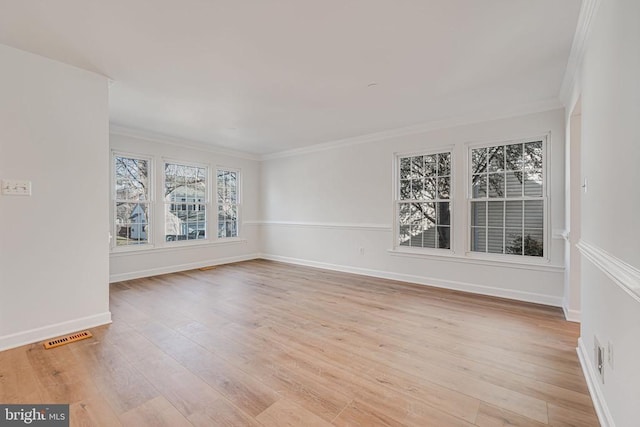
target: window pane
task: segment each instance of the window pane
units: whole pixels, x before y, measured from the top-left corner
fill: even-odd
[[[411,228],[411,239],[410,239],[412,248],[413,247],[422,247],[423,245],[423,232],[424,226],[420,225],[412,225]]]
[[[472,179],[473,179],[472,188],[472,198],[482,198],[487,196],[487,175],[474,175]]]
[[[506,164],[506,170],[518,171],[522,170],[523,162],[523,144],[514,144],[510,145],[507,145],[505,150]]]
[[[402,200],[406,200],[411,199],[411,181],[409,180],[401,180],[400,187],[400,199]],[[223,202],[222,201],[224,198],[219,197],[219,202]],[[220,188],[218,191],[220,195]]]
[[[526,172],[525,176],[524,189],[525,196],[540,197],[542,196],[542,170],[537,171],[533,170],[529,172]]]
[[[507,201],[505,205],[505,216],[506,214],[505,223],[506,228],[517,228],[522,229],[523,211],[523,201]]]
[[[543,211],[543,200],[537,200],[533,201],[531,200],[525,200],[524,203],[524,228],[538,228],[542,229],[544,220]]]
[[[485,172],[487,169],[487,150],[485,147],[480,149],[472,149],[472,173],[477,174]]]
[[[486,229],[478,227],[472,227],[471,232],[471,250],[478,252],[486,252]]]
[[[411,217],[411,213],[410,204],[406,203],[400,203],[399,208],[399,220],[400,224],[408,224],[412,221],[410,221]]]
[[[416,180],[411,180],[412,192],[412,199],[417,200],[422,199],[423,197],[424,181],[415,179]]]
[[[399,229],[399,238],[400,242],[399,242],[401,246],[410,246],[410,226],[406,225],[401,225]]]
[[[115,156],[115,194],[116,200],[136,201],[149,201],[149,165],[147,160]]]
[[[424,156],[424,166],[425,176],[431,176],[436,174],[437,172],[437,155],[426,155],[428,156]]]
[[[543,151],[542,141],[538,141],[536,142],[526,143],[524,147],[524,158],[525,166],[524,164],[525,171],[533,169],[538,170],[542,170],[543,160],[542,161]]]
[[[523,180],[522,182],[523,172],[507,172],[506,177],[507,180],[506,185],[507,197],[522,197],[523,191]]]
[[[503,244],[504,232],[503,228],[488,228],[488,240],[487,238],[488,245],[488,253],[503,253]]]
[[[488,202],[488,227],[503,227],[504,223],[504,202],[500,201],[498,202]],[[478,223],[473,225],[479,225]]]
[[[430,248],[436,248],[437,246],[437,241],[438,237],[436,231],[436,227],[432,226],[433,227],[425,228],[425,229],[422,234],[423,234],[423,246],[421,247]]]
[[[410,207],[411,211],[410,222],[413,223],[422,223],[423,221],[423,206],[419,203],[411,203]]]
[[[488,172],[500,172],[504,170],[504,149],[501,145],[497,147],[492,147],[488,148]]]
[[[486,221],[487,215],[486,217],[487,202],[471,202],[471,222],[472,226],[479,226],[483,227],[486,226]]]
[[[439,248],[446,249],[450,249],[450,227],[446,227],[438,226],[437,229],[437,247]]]
[[[451,153],[442,153],[438,155],[438,176],[446,176],[451,175]]]
[[[411,178],[416,179],[423,179],[425,174],[424,173],[424,166],[423,157],[421,156],[411,157]]]
[[[148,242],[148,227],[149,209],[147,204],[137,203],[122,203],[120,202],[116,204],[115,230],[116,234],[116,246],[120,246],[138,244],[143,244]]]
[[[451,178],[449,177],[439,177],[437,183],[438,181],[438,195],[437,195],[439,199],[449,199],[450,195],[450,188]]]
[[[421,210],[422,218],[420,218],[420,222],[424,223],[435,224],[436,220],[436,207],[435,203],[421,203],[422,212]]]
[[[437,205],[437,223],[439,226],[444,225],[450,225],[450,202],[438,202]]]
[[[543,256],[543,230],[540,229],[534,230],[525,229],[524,236],[524,255],[529,256]]]
[[[505,184],[504,175],[501,173],[493,173],[488,175],[488,181],[489,197],[504,197],[505,193]]]
[[[425,219],[423,232],[423,247],[436,248],[437,234],[436,236],[435,211],[435,207],[433,204],[429,204],[432,206],[428,206],[427,214]]]
[[[424,192],[424,199],[427,199],[432,200],[436,199],[436,178],[434,177],[429,177],[425,179]]]
[[[401,158],[400,161],[400,178],[403,179],[409,179],[411,167],[411,162],[410,158]],[[217,184],[220,186],[220,183]]]
[[[522,241],[522,228],[515,229],[511,229],[507,228],[506,231],[506,239],[505,253],[510,254],[521,255],[523,254]]]

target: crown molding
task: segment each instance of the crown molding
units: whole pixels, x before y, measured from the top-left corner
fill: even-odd
[[[215,154],[257,161],[261,161],[261,156],[256,154],[240,151],[227,149],[217,146],[211,144],[173,137],[162,134],[144,130],[136,129],[110,123],[109,132],[111,134],[167,144],[180,147],[209,152]]]
[[[387,139],[425,133],[431,131],[456,127],[489,121],[521,116],[564,108],[562,104],[558,98],[552,98],[541,101],[526,104],[515,107],[487,110],[466,115],[428,122],[421,124],[378,132],[321,143],[296,149],[286,150],[260,156],[261,161],[313,153],[327,150],[380,141]]]
[[[602,0],[582,0],[582,4],[572,45],[559,96],[564,106],[570,111],[573,107],[578,97],[575,89],[579,81],[579,77],[589,35],[593,26],[594,18]]]

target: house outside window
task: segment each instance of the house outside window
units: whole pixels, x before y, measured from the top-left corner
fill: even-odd
[[[228,238],[239,237],[238,223],[240,203],[239,184],[239,171],[229,169],[219,168],[216,174],[218,218],[218,238]]]
[[[397,219],[395,247],[451,249],[451,229],[452,155],[451,150],[441,152],[402,156],[397,156],[397,194],[395,206]]]
[[[546,214],[545,155],[546,138],[541,138],[505,144],[470,148],[470,250],[476,252],[511,255],[526,257],[545,257]]]
[[[119,247],[148,244],[150,240],[151,196],[152,192],[150,175],[151,165],[151,160],[132,156],[114,154],[113,158],[114,176],[114,195],[113,199],[114,217],[114,246]]]
[[[207,238],[207,213],[208,193],[207,184],[208,168],[201,166],[166,162],[164,166],[164,193],[165,215],[165,242],[203,239]]]

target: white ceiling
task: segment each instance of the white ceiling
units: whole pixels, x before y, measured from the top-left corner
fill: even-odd
[[[110,88],[111,123],[261,155],[360,135],[502,109],[544,103],[558,98],[580,9],[579,0],[137,0],[0,0],[0,42],[106,75],[116,82]]]

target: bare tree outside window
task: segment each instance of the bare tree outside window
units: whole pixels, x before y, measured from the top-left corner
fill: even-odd
[[[398,219],[398,245],[409,247],[450,249],[451,223],[451,152],[440,153],[399,158],[399,199],[396,203]]]
[[[150,193],[149,160],[122,156],[114,156],[115,198],[114,202],[115,208],[114,234],[116,246],[138,245],[148,243],[150,227],[149,221],[150,215]]]

